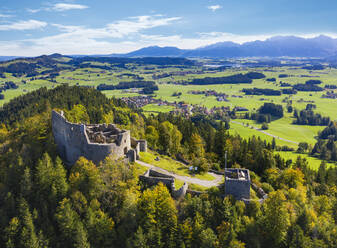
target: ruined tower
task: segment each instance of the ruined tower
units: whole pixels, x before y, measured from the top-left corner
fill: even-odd
[[[66,119],[63,112],[59,113],[53,110],[52,113],[52,129],[55,142],[60,156],[66,164],[71,165],[73,164],[82,156],[92,161],[96,164],[98,164],[108,156],[112,156],[117,159],[123,157],[127,158],[131,162],[135,161],[139,156],[139,152],[146,151],[147,149],[147,142],[144,140],[138,140],[131,138],[130,131],[128,130],[122,130],[118,128],[113,124],[96,124],[90,125],[70,123]]]
[[[240,200],[249,200],[250,198],[250,187],[251,183],[250,179],[249,170],[245,169],[235,169],[229,168],[231,169],[226,169],[225,174],[225,194],[228,195],[228,194],[233,195],[235,199]]]

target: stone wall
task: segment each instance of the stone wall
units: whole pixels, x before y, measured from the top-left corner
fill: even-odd
[[[248,181],[242,181],[236,180],[226,179],[225,184],[225,191],[227,195],[229,194],[233,195],[235,199],[239,200],[244,199],[250,199],[250,182]]]
[[[180,189],[176,190],[175,187],[174,182],[172,185],[171,190],[171,194],[173,198],[178,199],[179,199],[185,196],[188,188],[188,185],[185,181],[183,185]]]
[[[140,144],[139,144],[138,140],[137,140],[133,138],[131,138],[131,146],[136,152],[136,159],[139,159],[140,148]]]
[[[186,192],[187,193],[192,195],[193,196],[199,196],[206,193],[204,192],[206,191],[199,191],[187,189]]]
[[[135,149],[132,149],[128,151],[126,156],[127,156],[128,161],[131,162],[135,162],[138,158],[138,157],[137,153]]]
[[[246,199],[250,199],[250,187],[251,183],[250,181],[249,170],[241,169],[227,169],[225,175],[225,194],[228,195],[228,194],[233,195],[235,199],[240,200]],[[230,175],[234,173],[237,177]]]
[[[138,142],[140,146],[140,151],[143,152],[147,152],[147,141],[142,139],[140,140],[138,140]]]
[[[139,177],[140,181],[141,181],[148,186],[153,186],[159,184],[160,182],[164,184],[169,190],[173,198],[178,199],[185,196],[188,188],[188,184],[185,182],[183,186],[180,189],[176,190],[175,187],[175,178],[172,176],[167,175],[159,172],[152,169],[150,169],[143,174],[145,175],[140,175]]]
[[[154,170],[150,169],[143,175],[140,175],[139,178],[140,180],[146,184],[146,185],[151,187],[152,186],[156,185],[160,182],[161,182],[165,185],[171,190],[171,186],[173,182],[174,185],[174,177],[163,174]]]
[[[100,125],[90,125],[78,124],[71,123],[66,120],[63,114],[52,110],[52,129],[56,145],[60,156],[68,165],[72,165],[82,156],[92,161],[96,164],[98,164],[108,156],[112,156],[117,159],[123,157],[131,158],[133,162],[137,157],[140,152],[128,152],[132,150],[130,131],[126,130],[119,130],[113,126],[116,130],[116,138],[114,143],[94,143],[89,139],[87,131],[93,128],[100,127]],[[101,125],[103,129],[112,126],[105,125]],[[139,148],[140,144],[138,144]]]

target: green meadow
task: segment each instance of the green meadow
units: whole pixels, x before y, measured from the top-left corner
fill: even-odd
[[[323,161],[319,159],[308,155],[309,154],[301,154],[293,152],[285,152],[279,151],[281,152],[276,152],[278,153],[285,159],[290,159],[294,162],[295,162],[298,156],[299,156],[306,159],[310,168],[316,170],[318,169],[322,162]],[[327,167],[333,166],[337,166],[335,165],[337,164],[333,163],[326,162]]]
[[[143,107],[143,109],[144,112],[156,113],[163,112],[169,112],[175,109],[173,106],[169,106],[163,105],[165,106],[160,106],[156,104],[150,104]]]

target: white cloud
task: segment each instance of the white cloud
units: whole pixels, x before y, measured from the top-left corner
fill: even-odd
[[[64,11],[71,10],[75,9],[80,10],[88,8],[89,7],[85,5],[75,4],[59,3],[55,4],[51,9],[57,11]]]
[[[29,21],[24,21],[12,22],[14,23],[0,25],[0,31],[17,30],[29,30],[42,28],[48,25],[46,24],[48,23],[44,22],[35,20],[27,20]]]
[[[0,49],[0,54],[18,54],[22,56],[33,56],[43,54],[48,54],[56,52],[64,54],[99,54],[122,53],[137,49],[147,44],[148,40],[140,41],[142,31],[157,27],[170,25],[175,22],[179,21],[181,17],[166,17],[159,15],[155,15],[151,16],[139,16],[117,21],[106,25],[100,28],[90,28],[82,26],[69,26],[57,24],[50,24],[60,30],[60,34],[34,39],[27,39],[18,41],[2,42]],[[155,39],[152,44],[154,45]]]
[[[179,17],[165,18],[161,18],[161,16],[137,16],[139,17],[134,17],[129,20],[122,20],[115,23],[109,24],[107,25],[106,30],[108,32],[113,36],[121,38],[122,37],[129,34],[136,33],[142,30],[148,29],[161,26],[165,26],[170,24],[175,21],[182,19]]]
[[[217,10],[222,8],[222,6],[218,5],[210,5],[212,6],[207,6],[207,8],[213,11],[213,12]]]
[[[27,8],[26,10],[30,13],[36,13],[42,10],[43,9],[33,9]]]
[[[242,44],[241,43],[258,40],[265,40],[277,34],[255,35],[243,35],[221,32],[196,33],[188,37],[181,35],[161,35],[153,34],[149,35],[147,31],[153,28],[174,24],[180,21],[181,17],[167,17],[160,15],[153,15],[151,16],[139,16],[117,21],[98,28],[91,28],[83,26],[72,26],[56,24],[50,24],[60,32],[57,34],[38,38],[34,38],[12,41],[0,41],[0,54],[5,55],[30,56],[35,56],[43,54],[59,53],[66,54],[97,54],[126,53],[143,47],[156,45],[163,46],[175,46],[184,49],[191,49],[225,41],[231,41]],[[11,29],[22,30],[34,27],[34,25],[24,25],[19,22],[6,25],[0,25],[0,30],[7,30]],[[294,35],[307,38],[317,36],[317,34],[294,34]],[[41,27],[48,25],[42,22],[39,24],[35,24],[35,29]],[[337,34],[326,34],[332,37],[337,37]],[[32,20],[25,22],[32,24]],[[278,34],[279,35],[290,35],[288,34]]]
[[[191,49],[208,45],[218,42],[227,41],[231,40],[235,42],[243,42],[269,38],[270,36],[244,36],[226,33],[220,33],[216,32],[210,33],[201,33],[197,34],[193,37],[184,37],[180,35],[172,35],[168,36],[160,35],[149,35],[140,33],[130,32],[120,41],[120,34],[125,34],[126,31],[115,33],[109,33],[108,29],[88,29],[84,27],[76,26],[64,26],[55,24],[63,33],[57,35],[34,39],[30,39],[9,43],[0,45],[0,54],[9,55],[34,56],[45,54],[57,53],[66,54],[98,54],[125,53],[148,46],[175,46],[184,49]]]
[[[132,17],[126,20],[122,20],[112,23],[108,24],[104,27],[95,29],[83,27],[84,26],[68,26],[57,24],[51,24],[57,28],[64,33],[52,37],[59,37],[66,38],[75,36],[89,38],[93,39],[112,38],[123,38],[128,36],[137,34],[143,30],[154,28],[156,27],[169,25],[172,23],[181,19],[180,17],[176,17],[166,18],[159,16],[139,16],[135,17]]]
[[[32,9],[28,8],[26,10],[31,13],[33,14],[42,11],[54,11],[61,12],[71,10],[81,10],[89,8],[88,6],[79,4],[58,3],[57,3],[49,7],[45,7],[36,9]]]
[[[0,14],[0,18],[7,18],[12,17],[12,15],[2,14]]]

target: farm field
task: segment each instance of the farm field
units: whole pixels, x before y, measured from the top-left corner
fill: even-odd
[[[276,136],[275,138],[280,142],[282,141],[285,145],[291,146],[298,145],[294,143],[307,142],[308,144],[315,145],[316,141],[315,137],[319,131],[323,130],[324,128],[323,126],[319,126],[299,125],[292,124],[293,119],[289,115],[279,119],[271,122],[268,126],[269,126],[268,130],[264,131],[270,134]],[[245,129],[249,129],[245,132],[251,133],[255,131],[250,128],[252,126],[256,128],[261,128],[261,124],[258,124],[256,121],[243,119],[239,119],[234,121],[250,125],[247,128],[245,125]],[[287,142],[278,138],[282,138],[294,142]],[[256,134],[262,137],[263,133],[259,132]],[[231,125],[236,125],[232,121]]]
[[[143,111],[146,113],[154,113],[165,112],[169,112],[175,108],[172,106],[159,106],[155,104],[150,104],[148,105],[147,105],[143,107]]]
[[[293,152],[285,152],[279,151],[281,152],[276,152],[278,153],[285,159],[290,159],[294,162],[295,162],[298,156],[299,156],[306,159],[310,168],[315,170],[319,170],[318,169],[321,164],[322,160],[319,159],[314,157],[309,156],[306,154],[300,154]],[[326,162],[327,167],[334,166],[336,166],[336,164]]]
[[[235,123],[231,122],[231,128],[229,131],[231,134],[236,135],[236,134],[247,139],[253,137],[251,136],[259,137],[263,140],[267,140],[266,141],[271,143],[273,138],[273,137],[267,135],[249,127],[245,126]],[[317,170],[321,164],[322,160],[318,159],[319,158],[312,157],[306,154],[301,154],[294,152],[276,152],[279,153],[285,160],[290,159],[294,162],[298,156],[300,156],[304,158],[308,161],[308,164],[312,169]],[[276,145],[279,146],[286,146],[294,148],[296,150],[298,146],[298,145],[293,143],[284,141],[277,138],[276,139]],[[296,135],[292,137],[291,136],[292,140],[296,140],[300,141],[302,139],[298,139],[298,135]],[[328,166],[335,166],[335,164],[333,163],[327,163]],[[275,134],[271,130],[266,130],[269,132]],[[309,142],[308,143],[312,145],[315,143]],[[288,136],[283,136],[286,137]],[[311,140],[306,140],[309,141]]]
[[[243,125],[231,122],[230,124],[231,128],[229,129],[229,133],[233,135],[239,135],[244,138],[247,139],[251,138],[252,136],[259,137],[263,140],[265,140],[270,143],[272,142],[273,137],[246,126],[243,126]],[[297,144],[296,144],[289,142],[284,141],[276,138],[276,145],[281,146],[286,146],[291,147],[295,149],[297,148]]]

